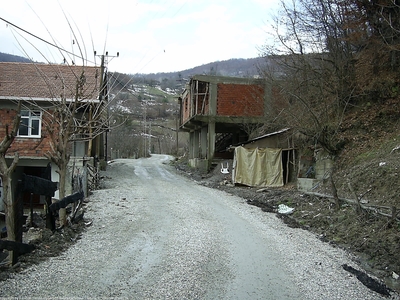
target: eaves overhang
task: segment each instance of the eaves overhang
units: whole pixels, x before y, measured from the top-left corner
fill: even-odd
[[[235,147],[244,145],[249,144],[262,139],[276,135],[282,134],[290,130],[292,128],[285,128],[271,133],[270,133],[260,136],[257,137],[240,143],[233,145],[230,147]]]
[[[31,97],[20,97],[4,96],[0,96],[0,100],[17,101],[36,102],[58,102],[61,100],[58,98],[51,98]],[[99,103],[102,102],[98,99],[78,99],[77,101],[80,103]],[[71,98],[67,98],[66,101],[70,103],[71,103],[77,100]]]

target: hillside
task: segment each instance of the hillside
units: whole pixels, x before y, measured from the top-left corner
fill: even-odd
[[[254,77],[259,75],[258,69],[264,65],[265,65],[265,58],[250,58],[248,59],[232,59],[223,61],[219,61],[213,62],[199,66],[189,69],[176,72],[163,73],[141,74],[133,74],[134,78],[143,78],[147,80],[154,80],[160,82],[166,79],[177,78],[186,80],[190,78],[191,76],[200,74],[215,75],[223,76],[240,77]]]
[[[188,80],[191,76],[201,74],[238,77],[255,77],[259,75],[259,68],[264,66],[266,63],[265,58],[258,57],[260,58],[239,59],[241,58],[212,62],[185,70],[174,72],[168,72],[152,73],[148,74],[144,73],[130,74],[120,74],[135,78],[135,82],[140,81],[150,82],[153,81],[160,83],[167,80]],[[23,57],[0,52],[0,62],[32,62],[30,59]]]
[[[274,213],[290,226],[310,231],[323,241],[329,243],[334,247],[340,247],[351,253],[357,268],[363,270],[377,278],[392,290],[400,292],[400,236],[399,232],[400,158],[400,99],[388,99],[388,100],[350,109],[344,119],[341,133],[347,142],[336,161],[334,173],[334,179],[339,198],[354,201],[358,198],[363,209],[358,212],[356,206],[342,200],[338,210],[332,197],[332,186],[330,180],[325,180],[313,191],[319,195],[311,195],[297,190],[295,184],[289,184],[281,188],[260,189],[228,184],[231,178],[221,173],[218,167],[207,174],[203,174],[188,168],[185,160],[177,161],[177,167],[202,184],[239,196],[247,200],[248,204],[258,206],[265,212]],[[295,210],[289,215],[276,213],[281,203]],[[380,284],[370,280],[368,288],[379,290]],[[397,209],[397,218],[392,218],[393,208]],[[367,274],[363,274],[363,279],[368,278]],[[349,182],[353,190],[349,189]]]
[[[27,63],[32,62],[31,60],[24,57],[14,55],[10,54],[2,53],[0,51],[0,62],[23,62]]]
[[[247,77],[253,77],[258,76],[258,68],[265,62],[261,57],[251,59],[233,59],[225,61],[214,62],[179,72],[148,74],[133,74],[111,73],[110,80],[112,99],[111,109],[115,124],[120,124],[110,133],[110,146],[114,149],[119,149],[118,157],[133,157],[148,156],[148,151],[144,148],[149,148],[152,153],[162,152],[170,154],[183,153],[187,142],[187,133],[182,132],[176,133],[176,122],[178,107],[178,98],[191,76],[198,74],[208,74],[224,76]]]
[[[340,132],[347,142],[336,162],[334,178],[339,197],[354,200],[359,199],[361,205],[368,208],[358,212],[356,207],[343,202],[340,210],[334,211],[332,207],[326,204],[324,209],[317,204],[312,208],[306,205],[301,206],[304,211],[313,210],[314,214],[307,216],[303,212],[299,212],[297,216],[302,219],[302,224],[308,226],[326,239],[357,254],[360,264],[367,270],[384,279],[387,284],[392,288],[400,292],[400,283],[396,276],[400,273],[400,239],[399,228],[400,162],[400,102],[398,98],[392,98],[385,101],[379,101],[350,109],[346,115]],[[324,194],[332,195],[332,185],[326,181],[317,191]]]
[[[111,148],[112,158],[116,158],[121,157],[125,158],[142,157],[147,156],[151,153],[157,153],[176,154],[177,147],[183,148],[186,143],[185,133],[177,133],[176,126],[176,122],[178,107],[177,95],[175,91],[161,89],[159,84],[150,85],[132,80],[124,83],[124,76],[118,76],[118,83],[111,85],[111,93],[110,110],[112,113],[112,126],[109,138],[109,145]]]

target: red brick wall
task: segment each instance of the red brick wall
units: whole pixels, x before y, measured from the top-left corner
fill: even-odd
[[[182,114],[182,123],[185,123],[190,117],[190,103],[189,98],[187,95],[186,97],[182,99],[182,108],[181,106]]]
[[[11,145],[7,152],[7,154],[11,155],[18,151],[20,158],[21,156],[36,157],[43,157],[46,152],[50,150],[49,138],[48,134],[42,124],[41,138],[35,138],[17,137]],[[6,132],[6,125],[9,125],[10,131],[12,126],[14,118],[16,115],[16,111],[11,109],[0,109],[0,137],[1,139],[5,136]]]
[[[217,115],[226,116],[264,116],[264,87],[257,85],[231,84],[227,84],[219,83],[218,86],[217,111]]]

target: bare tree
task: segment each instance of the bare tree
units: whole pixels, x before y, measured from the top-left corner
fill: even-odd
[[[70,89],[75,89],[67,93],[62,94],[58,97],[53,98],[51,102],[52,106],[50,110],[45,110],[46,115],[43,122],[50,139],[49,139],[51,150],[45,154],[58,168],[59,180],[59,199],[66,197],[66,190],[67,170],[71,152],[71,143],[78,140],[85,141],[92,141],[92,139],[102,132],[98,124],[98,111],[93,106],[92,100],[96,98],[95,91],[86,89],[86,80],[85,67],[71,67],[70,70],[74,77],[75,84],[72,86],[66,86],[62,79],[60,83],[63,90]],[[61,226],[66,225],[66,211],[64,207],[60,211],[60,216],[59,220]],[[67,99],[68,95],[72,95],[74,98]],[[60,73],[60,78],[66,75]]]
[[[11,186],[11,178],[12,174],[16,167],[19,159],[18,153],[15,153],[12,163],[8,166],[6,159],[6,154],[17,134],[19,126],[20,120],[20,115],[21,103],[19,102],[17,107],[16,114],[13,120],[12,124],[6,124],[4,137],[0,143],[0,175],[2,179],[3,187],[3,200],[5,208],[6,218],[7,235],[7,239],[11,241],[16,241],[16,234],[15,205],[12,191]],[[13,258],[13,253],[11,250],[9,257],[11,263],[14,259]]]
[[[342,137],[341,128],[345,114],[356,95],[356,87],[354,67],[354,45],[349,38],[351,31],[348,25],[353,16],[354,5],[346,1],[336,0],[297,0],[287,1],[281,0],[282,9],[275,20],[274,43],[265,45],[263,55],[268,58],[268,68],[263,73],[272,87],[272,94],[270,106],[271,119],[278,115],[276,123],[281,123],[283,127],[289,127],[302,134],[304,143],[308,146],[312,144],[316,149],[322,147],[328,154],[333,161],[343,148],[346,142]],[[330,175],[332,192],[335,197],[338,208],[339,201],[333,177],[334,167],[331,168]]]
[[[273,86],[274,96],[271,113],[274,115],[281,114],[279,121],[298,129],[334,156],[339,152],[345,141],[341,140],[340,127],[345,113],[351,105],[380,101],[400,96],[400,82],[399,78],[400,62],[400,4],[393,0],[372,1],[368,0],[353,0],[349,1],[331,0],[289,0],[281,2],[281,9],[275,18],[273,40],[262,48],[262,55],[268,58],[268,68],[262,72]]]
[[[355,56],[356,74],[356,81],[361,100],[366,102],[384,101],[389,98],[393,98],[399,96],[399,88],[400,82],[399,78],[400,62],[400,2],[393,0],[372,1],[360,0],[352,0],[352,18],[348,20],[347,25],[350,32],[349,39],[355,46],[356,52]]]
[[[292,1],[282,1],[282,9],[275,20],[274,43],[265,45],[262,53],[268,60],[268,68],[263,70],[263,73],[272,86],[271,119],[278,115],[277,123],[282,123],[282,127],[296,128],[313,142],[320,145],[334,157],[344,145],[340,135],[340,126],[349,103],[354,96],[352,48],[346,39],[348,33],[342,26],[346,8],[341,5],[342,1],[331,0],[327,1],[319,0],[294,0]]]

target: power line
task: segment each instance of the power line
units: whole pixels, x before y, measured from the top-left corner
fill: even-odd
[[[69,51],[63,48],[44,39],[22,28],[8,21],[1,17],[0,18],[0,19],[9,25],[37,39],[53,47],[57,48],[57,49],[75,57],[77,57],[81,59],[85,59],[84,58]],[[92,62],[86,59],[88,62],[95,63],[93,62]]]

